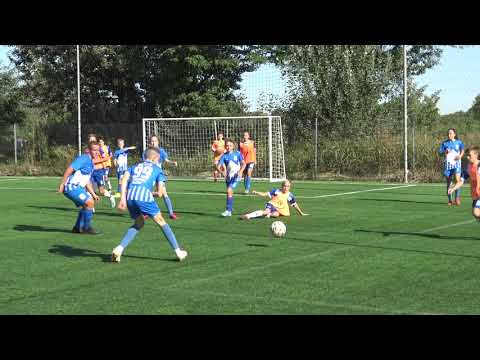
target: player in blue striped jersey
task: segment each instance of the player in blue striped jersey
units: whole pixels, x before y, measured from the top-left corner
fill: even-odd
[[[464,154],[464,143],[458,139],[456,131],[453,127],[448,130],[448,140],[446,140],[440,145],[439,154],[445,156],[444,165],[444,174],[447,184],[448,205],[460,205],[460,187],[455,192],[455,199],[453,202],[448,191],[455,177],[455,183],[460,183],[461,167],[461,160]]]
[[[217,166],[217,170],[225,177],[227,189],[226,210],[221,215],[224,217],[232,216],[233,206],[233,191],[241,180],[243,172],[246,166],[245,162],[240,152],[234,149],[234,144],[232,140],[227,139],[225,142],[226,150],[218,162]]]
[[[78,207],[81,207],[75,224],[72,230],[73,233],[77,233],[90,234],[94,235],[98,234],[92,227],[92,221],[94,209],[94,202],[99,200],[93,189],[90,179],[94,169],[94,164],[91,158],[99,155],[99,146],[97,142],[90,142],[88,147],[89,153],[78,156],[65,171],[62,181],[59,187],[58,192],[62,193]]]
[[[121,180],[125,172],[128,168],[128,155],[130,150],[135,150],[136,148],[135,146],[125,147],[125,142],[123,138],[117,138],[117,143],[118,149],[114,153],[114,164],[116,168],[118,183],[117,192],[116,196],[120,198],[121,186]]]
[[[162,187],[161,183],[165,180],[164,175],[160,168],[156,164],[159,160],[160,155],[157,149],[153,148],[149,148],[145,154],[146,160],[129,168],[124,174],[121,186],[121,199],[118,208],[122,210],[128,209],[130,215],[135,221],[134,225],[130,227],[119,245],[112,250],[112,262],[120,262],[121,256],[126,248],[144,226],[145,216],[152,218],[155,223],[159,226],[170,244],[179,260],[185,259],[188,254],[185,250],[180,249],[175,236],[170,227],[165,221],[154,198],[159,195]],[[158,192],[152,192],[152,186],[157,185]]]
[[[168,163],[174,165],[172,166],[176,166],[179,164],[175,161],[169,160],[167,152],[159,146],[159,141],[158,136],[154,135],[150,137],[150,141],[149,146],[158,150],[160,155],[159,160],[157,164],[163,172],[164,171],[163,167],[163,163]],[[166,184],[167,178],[165,175],[165,180],[161,183],[162,187],[161,191],[159,191],[159,196],[163,198],[166,207],[169,214],[170,219],[177,220],[177,216],[173,210],[173,206],[171,200],[168,195],[166,189]],[[142,155],[142,160],[146,159],[145,157],[146,151]]]

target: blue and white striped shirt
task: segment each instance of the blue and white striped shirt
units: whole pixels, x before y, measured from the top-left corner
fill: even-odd
[[[453,140],[450,139],[443,142],[440,146],[439,153],[442,155],[447,153],[446,158],[445,156],[444,166],[446,170],[457,169],[461,168],[461,160],[455,160],[455,157],[459,155],[464,148],[463,142],[457,139]]]
[[[89,154],[85,154],[78,156],[70,165],[75,171],[68,177],[64,188],[64,192],[68,192],[73,190],[79,186],[84,188],[89,181],[94,170],[94,164]]]
[[[127,190],[127,200],[132,200],[146,202],[153,202],[154,198],[151,189],[157,183],[165,180],[162,170],[155,164],[148,160],[130,167],[128,170],[131,176],[130,177]]]

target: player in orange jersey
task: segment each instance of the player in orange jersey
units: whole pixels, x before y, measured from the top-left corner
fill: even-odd
[[[213,163],[215,168],[213,175],[214,182],[216,182],[220,174],[217,169],[218,162],[222,156],[225,152],[225,144],[224,137],[223,133],[219,132],[217,136],[217,139],[213,141],[212,146],[211,144],[211,149],[214,155],[214,159]]]
[[[254,143],[250,138],[249,132],[245,131],[243,135],[243,140],[239,144],[239,150],[243,157],[245,161],[246,165],[246,175],[244,178],[245,194],[249,193],[251,186],[251,178],[252,174],[256,161],[256,149]]]
[[[476,220],[480,222],[480,158],[479,160],[480,148],[477,146],[473,146],[467,150],[469,162],[467,169],[463,171],[459,182],[456,183],[456,185],[448,190],[448,194],[450,195],[457,190],[464,184],[467,179],[471,179],[470,180],[472,203],[472,214]]]

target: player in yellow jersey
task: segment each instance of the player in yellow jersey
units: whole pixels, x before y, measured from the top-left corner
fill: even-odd
[[[256,161],[256,149],[254,143],[250,138],[249,132],[245,131],[243,136],[243,140],[239,144],[239,150],[242,155],[244,159],[246,164],[246,169],[245,167],[246,174],[244,178],[245,194],[249,193],[251,186],[251,178],[252,174]]]
[[[254,191],[251,193],[264,197],[269,197],[270,201],[266,205],[265,210],[258,210],[247,214],[241,215],[240,219],[247,220],[259,217],[263,217],[270,218],[268,217],[290,216],[290,212],[289,205],[296,209],[301,216],[305,216],[310,215],[303,212],[296,201],[294,195],[290,192],[291,184],[289,180],[283,181],[280,189],[274,189],[269,192],[260,192]]]
[[[217,136],[217,139],[212,143],[211,148],[212,151],[214,155],[214,159],[213,163],[215,168],[213,175],[213,179],[215,183],[216,182],[220,174],[217,169],[217,166],[218,162],[222,156],[225,152],[225,144],[224,137],[223,133],[219,132]]]

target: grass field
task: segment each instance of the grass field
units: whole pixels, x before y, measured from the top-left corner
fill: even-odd
[[[304,218],[295,214],[282,220],[287,224],[287,236],[279,240],[269,234],[270,219],[259,219],[243,222],[236,217],[224,219],[219,216],[225,205],[224,184],[193,181],[169,181],[168,189],[179,219],[170,223],[182,247],[190,251],[186,262],[178,263],[166,240],[153,223],[149,222],[125,252],[120,264],[110,264],[110,254],[132,222],[127,215],[111,209],[104,198],[97,208],[93,226],[104,234],[97,236],[76,235],[70,233],[78,211],[70,201],[55,192],[59,178],[11,178],[1,177],[0,262],[0,314],[480,314],[480,295],[480,226],[471,219],[468,186],[463,191],[461,207],[447,208],[444,186],[437,184],[409,186],[367,183],[294,183],[292,190],[303,210],[313,215]],[[264,200],[257,197],[236,195],[234,207],[235,214],[264,207]],[[272,186],[265,182],[253,182],[253,189],[265,191]]]

